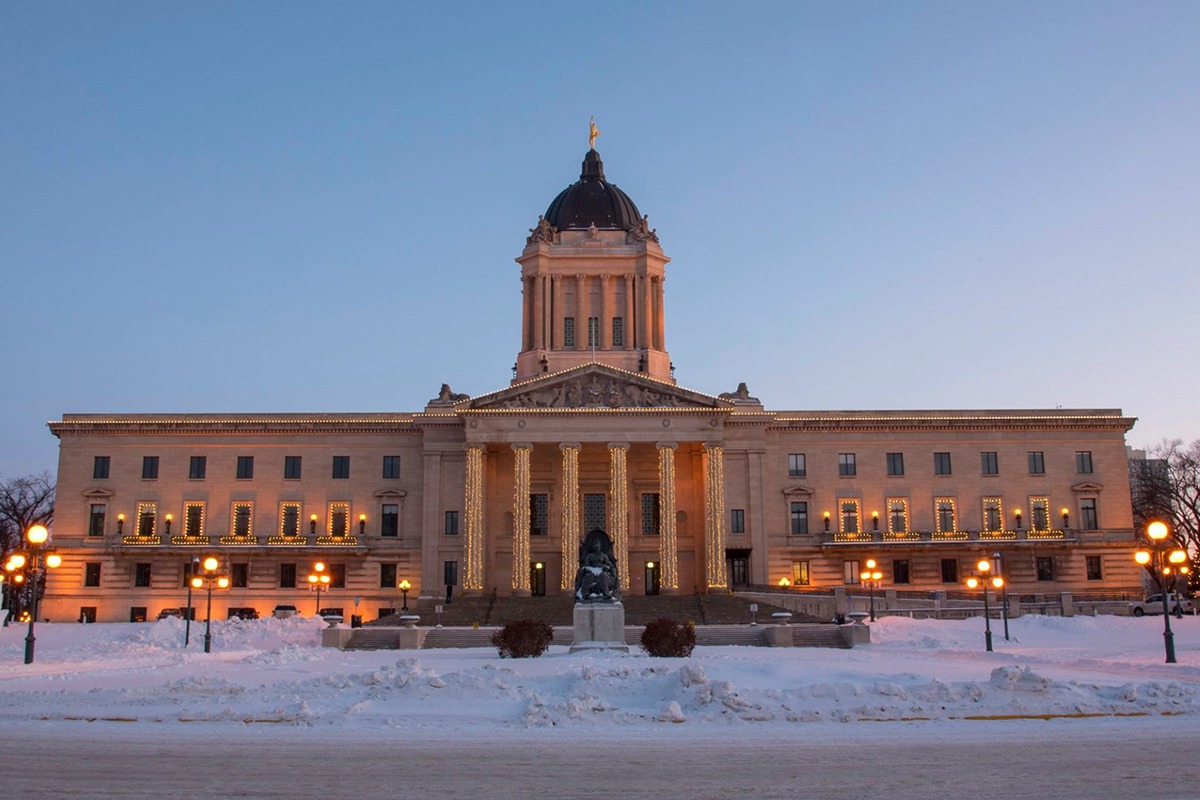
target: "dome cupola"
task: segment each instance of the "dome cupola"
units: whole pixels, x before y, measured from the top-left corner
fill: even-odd
[[[585,230],[593,226],[602,230],[634,230],[640,224],[641,216],[634,202],[618,187],[606,181],[603,164],[597,151],[591,148],[585,156],[579,181],[567,187],[551,202],[544,215],[546,221],[559,230]]]

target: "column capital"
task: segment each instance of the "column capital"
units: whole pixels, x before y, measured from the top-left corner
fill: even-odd
[[[606,445],[610,451],[612,450],[621,449],[628,450],[630,447],[630,442],[610,442]]]
[[[487,444],[480,442],[466,442],[463,446],[463,451],[469,451],[475,449],[486,450]]]
[[[511,443],[511,447],[514,451],[519,450],[533,450],[533,444],[529,442],[515,442]]]
[[[567,450],[571,449],[576,450],[581,450],[581,444],[577,442],[564,442],[559,444],[560,450]]]
[[[678,448],[678,442],[670,441],[661,441],[656,443],[656,449],[661,450],[667,449],[674,450]]]
[[[715,449],[723,449],[723,441],[718,440],[716,441],[706,441],[703,446],[706,450]]]

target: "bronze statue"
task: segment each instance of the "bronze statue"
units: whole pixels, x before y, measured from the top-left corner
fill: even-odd
[[[597,529],[589,533],[580,548],[580,563],[575,582],[575,596],[578,603],[615,603],[619,598],[619,585],[616,566],[613,556],[611,540],[604,531]]]

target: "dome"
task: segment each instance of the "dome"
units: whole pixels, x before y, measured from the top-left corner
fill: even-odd
[[[621,189],[605,180],[603,164],[597,151],[593,149],[588,151],[583,162],[580,180],[566,188],[552,201],[544,215],[546,222],[560,230],[574,230],[587,229],[594,224],[597,229],[632,230],[640,223],[641,216],[635,204]]]

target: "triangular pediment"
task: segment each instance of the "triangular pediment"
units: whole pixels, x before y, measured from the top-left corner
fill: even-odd
[[[1072,491],[1078,493],[1097,493],[1101,492],[1103,488],[1102,484],[1091,482],[1082,482],[1071,487]]]
[[[524,409],[537,410],[706,409],[721,410],[734,408],[732,402],[647,377],[643,375],[596,363],[589,364],[537,377],[489,394],[482,395],[455,407],[459,411]]]

